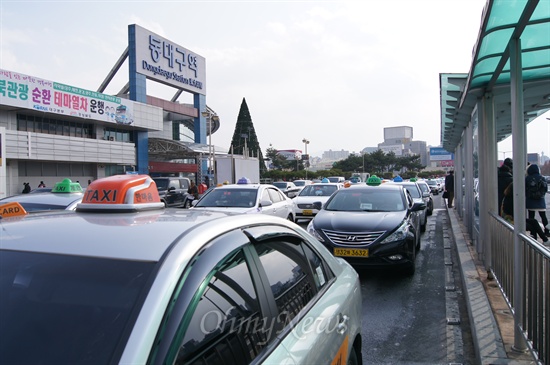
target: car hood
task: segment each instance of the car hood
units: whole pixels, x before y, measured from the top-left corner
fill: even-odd
[[[341,212],[322,210],[314,217],[313,223],[316,229],[349,232],[360,232],[383,231],[387,231],[395,229],[404,219],[406,215],[406,211],[390,212],[348,212],[350,211]]]

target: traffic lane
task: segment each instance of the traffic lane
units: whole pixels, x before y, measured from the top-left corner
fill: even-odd
[[[445,364],[450,362],[475,363],[475,354],[471,339],[466,305],[460,289],[457,290],[461,309],[460,316],[461,338],[456,351],[448,346],[449,338],[447,320],[446,277],[445,268],[444,241],[450,237],[445,231],[448,217],[441,198],[437,196],[434,199],[434,213],[428,219],[427,229],[422,235],[422,243],[416,259],[416,272],[412,277],[408,277],[397,271],[365,269],[358,270],[360,277],[363,301],[363,332],[362,355],[364,364]],[[305,227],[308,223],[300,221],[300,225]],[[458,287],[462,284],[457,280],[455,284]]]
[[[434,222],[441,221],[444,210],[435,208],[433,215],[429,217],[427,230],[422,236],[422,246],[417,255],[417,268],[414,276],[408,277],[398,272],[390,270],[360,270],[363,300],[363,359],[366,364],[408,364],[413,363],[438,364],[447,362],[445,279],[443,240],[437,234],[437,226]]]

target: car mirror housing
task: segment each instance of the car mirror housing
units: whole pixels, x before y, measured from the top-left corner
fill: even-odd
[[[263,200],[260,202],[260,206],[263,207],[271,206],[273,203],[269,200]]]

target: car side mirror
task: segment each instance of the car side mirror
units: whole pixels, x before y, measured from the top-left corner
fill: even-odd
[[[313,208],[317,210],[321,210],[322,208],[323,203],[319,201],[313,203]]]
[[[263,207],[267,207],[273,205],[272,201],[268,200],[263,200],[260,202],[260,206]]]
[[[177,189],[176,188],[172,186],[173,187],[169,187],[168,190],[168,192],[173,192]]]
[[[423,192],[422,196],[425,197],[430,197],[430,192]]]

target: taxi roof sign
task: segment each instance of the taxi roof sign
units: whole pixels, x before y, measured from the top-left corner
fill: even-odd
[[[52,189],[51,193],[66,193],[83,192],[83,190],[81,186],[77,181],[73,183],[70,179],[66,178],[60,182],[57,182]]]
[[[0,205],[0,218],[8,218],[21,216],[26,215],[28,214],[24,208],[23,208],[19,202],[11,202]]]
[[[138,175],[130,174],[128,175],[117,175],[96,180],[91,183],[86,190],[81,203],[77,205],[76,211],[128,212],[165,208],[163,203],[161,202],[155,181],[148,175]]]

